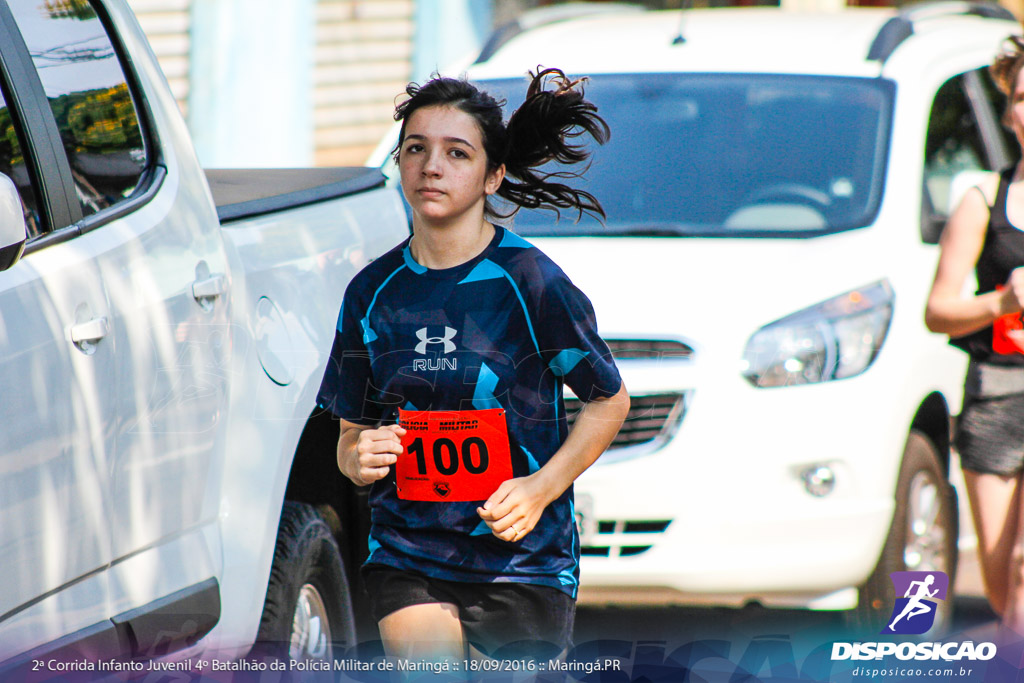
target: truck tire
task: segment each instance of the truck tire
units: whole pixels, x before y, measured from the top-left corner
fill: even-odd
[[[266,598],[257,637],[257,652],[282,659],[331,661],[342,658],[356,642],[355,625],[348,583],[337,544],[327,524],[311,505],[286,500],[282,512]]]
[[[908,436],[896,489],[894,516],[878,563],[866,582],[859,588],[858,605],[846,615],[848,625],[857,631],[878,634],[885,626],[895,604],[896,597],[889,574],[898,571],[941,571],[949,576],[949,590],[945,600],[937,601],[937,612],[928,636],[933,638],[949,630],[952,620],[955,576],[958,558],[958,504],[955,490],[949,482],[938,451],[932,441],[920,431],[912,430]]]

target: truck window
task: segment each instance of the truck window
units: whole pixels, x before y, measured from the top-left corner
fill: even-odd
[[[960,171],[981,171],[990,170],[983,142],[978,125],[963,86],[963,75],[948,80],[936,94],[929,119],[925,150],[925,187],[935,213],[939,216],[948,216],[954,207],[950,205],[953,179]]]
[[[26,146],[22,144],[22,135],[9,107],[3,89],[0,87],[0,172],[11,178],[19,190],[27,229],[27,234],[29,238],[39,235],[42,230],[38,196],[34,187],[29,165],[25,155]]]
[[[87,0],[73,0],[66,2],[41,2],[37,0],[8,0],[42,82],[70,164],[83,214],[88,217],[132,195],[146,166],[146,149],[137,111],[117,54],[101,20]]]
[[[1007,103],[1007,98],[996,86],[987,68],[978,70],[985,97],[995,117],[1001,121],[1006,111]],[[1011,128],[1006,125],[1001,125],[1000,130],[1003,139],[1002,144],[1004,151],[1008,153],[1011,162],[1015,163],[1019,160],[1021,149]]]

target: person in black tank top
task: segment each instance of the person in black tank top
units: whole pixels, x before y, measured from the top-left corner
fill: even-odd
[[[1024,466],[1024,245],[1024,165],[1016,165],[967,192],[949,220],[940,242],[941,255],[925,313],[926,326],[932,331],[949,335],[951,343],[968,352],[970,359],[955,444],[959,453],[977,534],[986,595],[994,611],[1000,615],[1005,637],[1009,640],[1024,638],[1024,562],[1020,561],[1024,543],[1024,525],[1022,485]],[[1024,39],[1012,37],[990,69],[994,79],[1009,100],[1003,123],[1013,130],[1019,144],[1024,144]],[[979,288],[974,296],[962,297],[963,286],[974,268]]]

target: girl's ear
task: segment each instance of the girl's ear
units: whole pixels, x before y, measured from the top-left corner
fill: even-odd
[[[485,185],[484,189],[486,195],[492,195],[498,190],[505,176],[505,165],[503,164],[487,174],[485,181]]]

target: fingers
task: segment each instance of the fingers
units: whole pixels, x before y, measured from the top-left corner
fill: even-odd
[[[1006,285],[1007,293],[1011,296],[1016,309],[1019,310],[1024,306],[1024,267],[1018,267],[1011,272]]]
[[[503,483],[487,501],[477,511],[496,537],[507,542],[518,542],[528,535],[534,528],[536,521],[530,513],[529,501],[524,499],[516,485],[516,480],[510,480]]]
[[[379,429],[367,430],[360,433],[356,446],[359,466],[358,474],[365,483],[371,483],[387,476],[391,465],[397,462],[397,458],[403,451],[400,438],[407,430],[395,425],[391,425]]]
[[[407,432],[407,430],[397,424],[392,424],[381,428],[381,429],[377,431],[391,431],[399,437],[404,436]]]
[[[488,499],[479,510],[482,510],[481,517],[485,520],[495,521],[508,515],[518,502],[519,496],[513,495],[516,491],[518,483],[517,479],[511,479],[502,483]]]
[[[497,521],[493,521],[484,520],[491,530],[494,536],[506,542],[516,542],[520,541],[524,538],[533,530],[534,526],[527,517],[510,515]]]
[[[518,528],[513,525],[504,531],[500,532],[492,530],[493,535],[507,542],[515,542],[527,534],[522,532]]]

